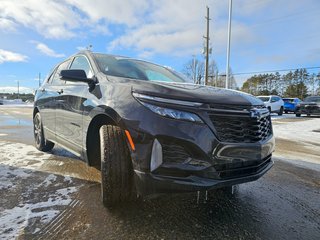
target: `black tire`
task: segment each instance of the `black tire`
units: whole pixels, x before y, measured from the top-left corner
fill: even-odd
[[[283,112],[286,114],[289,112],[286,110]]]
[[[33,121],[33,125],[34,133],[35,145],[38,150],[45,152],[51,151],[53,149],[54,145],[54,143],[46,139],[45,138],[44,136],[42,122],[40,113],[39,112],[34,116]]]
[[[109,125],[105,125],[100,128],[101,159],[101,195],[104,206],[109,208],[120,204],[126,202],[131,199],[133,192],[133,171],[129,149],[126,140],[124,132],[120,127]]]
[[[282,116],[283,114],[283,107],[281,107],[278,113],[279,116]]]
[[[301,117],[301,114],[300,113],[296,113],[296,117]]]
[[[308,117],[312,116],[310,115],[312,114],[307,114]]]

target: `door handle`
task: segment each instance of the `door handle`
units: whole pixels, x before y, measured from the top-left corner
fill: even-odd
[[[61,91],[57,91],[58,94],[62,94],[63,93],[63,89],[59,90]]]

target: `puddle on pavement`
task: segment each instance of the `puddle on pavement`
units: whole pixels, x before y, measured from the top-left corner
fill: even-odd
[[[24,120],[10,116],[11,115],[5,115],[5,116],[3,115],[1,120],[0,121],[0,126],[33,126],[32,121]]]

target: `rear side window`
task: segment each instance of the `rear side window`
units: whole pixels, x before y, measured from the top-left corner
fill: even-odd
[[[92,78],[93,76],[93,72],[89,63],[86,57],[82,56],[78,56],[76,57],[75,57],[70,67],[70,69],[80,69],[85,71],[88,78]]]
[[[60,79],[60,74],[61,70],[65,70],[68,69],[69,63],[70,65],[71,60],[68,60],[62,63],[56,68],[55,73],[51,77],[50,82],[51,80],[51,84],[60,84],[63,82]]]

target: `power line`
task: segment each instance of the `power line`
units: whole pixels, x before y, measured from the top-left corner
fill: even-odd
[[[319,67],[304,67],[298,68],[284,69],[272,70],[268,70],[252,72],[247,72],[231,73],[234,75],[245,75],[254,74],[265,73],[274,72],[278,72],[293,71],[299,69],[308,69],[306,70],[313,69],[320,69],[320,65]],[[219,75],[221,76],[225,76],[224,73],[223,75]]]

